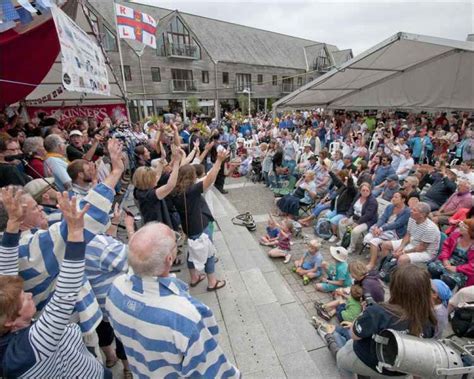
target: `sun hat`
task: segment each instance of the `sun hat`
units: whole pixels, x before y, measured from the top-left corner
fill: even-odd
[[[340,262],[346,262],[348,255],[348,251],[344,248],[340,246],[331,246],[330,249],[330,253],[333,258]]]
[[[24,190],[33,197],[36,201],[41,200],[41,195],[47,191],[48,189],[53,188],[54,181],[54,177],[49,177],[47,178],[41,178],[35,179],[29,182],[24,186]]]

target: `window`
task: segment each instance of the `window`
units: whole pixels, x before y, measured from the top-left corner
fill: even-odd
[[[297,83],[298,87],[302,86],[303,82],[302,83],[302,78],[300,75],[297,79]]]
[[[273,75],[272,78],[272,85],[274,86],[278,85],[278,82],[277,75]]]
[[[245,89],[249,90],[250,89],[251,91],[251,74],[236,74],[236,90],[239,91],[244,91]]]
[[[125,65],[123,66],[125,79],[127,81],[132,81],[132,78],[131,69],[129,65]]]
[[[117,42],[115,36],[108,28],[104,26],[104,31],[103,42],[105,51],[116,51],[118,50],[117,46]]]
[[[209,72],[207,71],[202,71],[202,83],[209,83]]]
[[[223,72],[222,75],[222,80],[223,84],[228,85],[229,83],[229,73],[227,72]]]
[[[161,77],[160,68],[158,67],[151,67],[151,71],[152,81],[155,82],[161,82]]]
[[[157,54],[163,56],[181,57],[195,59],[200,59],[201,53],[199,45],[195,42],[190,33],[177,16],[174,19],[170,21],[166,30],[157,39]]]
[[[263,83],[263,76],[262,74],[258,74],[257,79],[257,81],[258,85],[262,85]]]
[[[171,69],[172,79],[172,88],[173,92],[181,92],[196,91],[197,89],[194,82],[193,78],[193,74],[192,70],[175,69]]]

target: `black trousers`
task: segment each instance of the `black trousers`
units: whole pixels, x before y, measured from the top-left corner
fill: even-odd
[[[99,341],[99,347],[103,347],[111,345],[115,337],[116,349],[116,354],[118,358],[122,360],[126,360],[127,358],[123,345],[119,339],[114,335],[114,331],[110,323],[106,321],[101,321],[101,322],[96,329],[98,335]]]
[[[221,190],[224,189],[225,180],[224,165],[225,164],[222,164],[216,178],[215,184],[214,184],[216,188],[221,189]]]

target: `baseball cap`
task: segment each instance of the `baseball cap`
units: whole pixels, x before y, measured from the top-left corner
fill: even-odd
[[[70,132],[69,137],[76,136],[74,135],[79,136],[83,136],[82,132],[78,130],[74,130]]]

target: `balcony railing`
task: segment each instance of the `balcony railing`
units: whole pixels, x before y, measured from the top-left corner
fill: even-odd
[[[294,83],[282,83],[282,93],[288,93],[292,92],[298,88]]]
[[[193,45],[185,44],[180,44],[168,43],[166,46],[166,52],[167,56],[172,57],[178,58],[195,59],[199,59],[199,52],[197,46]]]
[[[251,93],[253,89],[252,87],[252,83],[245,83],[241,84],[236,84],[234,88],[235,90],[235,92],[240,93],[247,92],[249,89]]]
[[[171,92],[196,92],[197,90],[197,82],[198,81],[194,80],[172,79],[170,82],[170,88]]]

